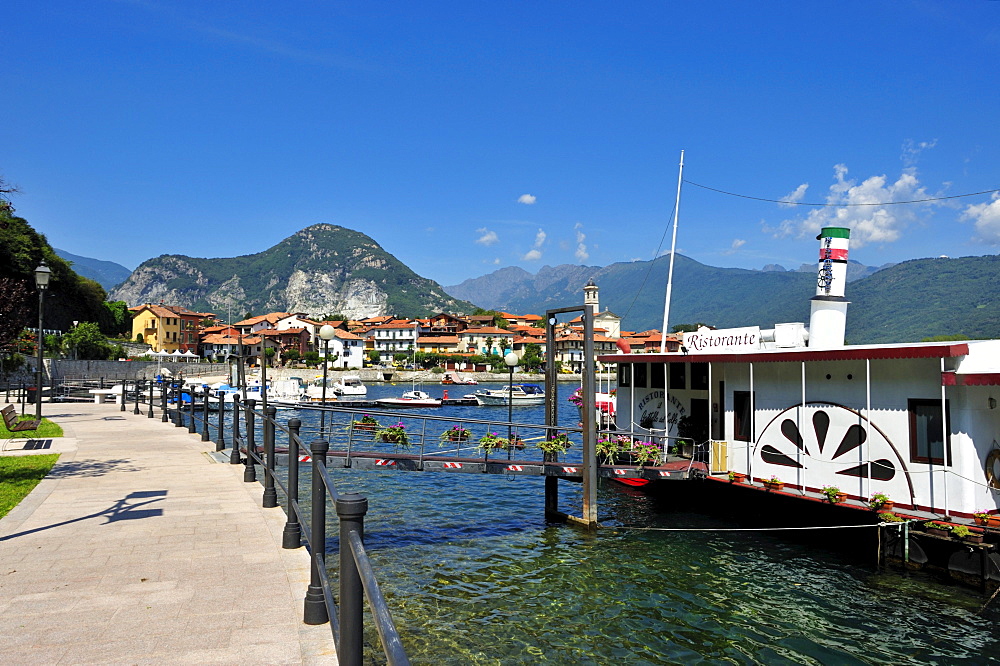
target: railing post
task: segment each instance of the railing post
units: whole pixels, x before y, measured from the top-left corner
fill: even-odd
[[[188,432],[192,434],[197,433],[197,425],[195,419],[195,395],[193,389],[189,392],[190,398],[189,417]]]
[[[122,388],[121,399],[120,397],[121,402],[120,411],[125,412],[127,408],[126,407],[127,387],[128,381],[126,378],[122,383]]]
[[[246,402],[245,415],[246,437],[246,452],[244,476],[244,482],[256,482],[256,472],[254,458],[257,452],[255,442],[255,416],[253,411],[256,401],[249,398]]]
[[[162,380],[158,383],[160,384],[161,400],[161,406],[162,410],[161,415],[161,422],[165,423],[168,422],[168,418],[167,403],[168,403],[167,396],[169,384]]]
[[[305,624],[317,625],[329,622],[329,613],[325,603],[319,570],[325,563],[326,525],[326,488],[323,478],[320,463],[325,463],[329,445],[324,439],[316,439],[311,443],[312,469],[311,537],[310,541],[311,561],[311,576],[304,603],[304,613],[303,620]]]
[[[175,427],[183,427],[183,416],[181,394],[181,386],[179,382],[174,382],[175,392]]]
[[[288,421],[289,436],[288,441],[288,469],[286,507],[286,522],[283,533],[282,545],[283,549],[294,549],[301,547],[301,527],[296,507],[298,503],[299,495],[299,434],[301,426],[301,419],[293,418]]]
[[[364,592],[360,575],[350,542],[350,533],[357,533],[364,540],[364,517],[368,508],[368,500],[363,496],[356,493],[341,495],[336,502],[336,508],[340,523],[340,569],[339,573],[340,587],[338,610],[340,625],[340,640],[338,654],[339,663],[345,666],[360,666],[363,662],[363,608]]]
[[[210,441],[209,428],[209,398],[207,386],[203,386],[202,397],[203,402],[202,405],[202,441]]]
[[[225,420],[224,395],[220,394],[217,399],[218,401],[217,406],[219,414],[218,423],[218,436],[216,440],[216,451],[222,451],[225,447],[225,438],[224,434]]]
[[[265,453],[264,480],[264,491],[262,501],[262,508],[274,508],[278,507],[274,476],[275,466],[274,462],[275,450],[275,425],[274,420],[276,416],[277,408],[269,405],[264,410],[263,432]]]
[[[144,384],[144,380],[137,379],[135,383],[134,391],[135,395],[135,403],[133,413],[135,415],[140,415],[141,411],[139,405],[141,395],[142,387]]]
[[[240,422],[239,413],[240,409],[239,396],[237,393],[232,401],[233,423],[232,446],[231,453],[230,464],[236,465],[241,464],[239,449],[240,435]],[[224,410],[224,403],[220,405]]]

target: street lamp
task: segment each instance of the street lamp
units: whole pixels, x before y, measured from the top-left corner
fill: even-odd
[[[35,418],[41,421],[41,404],[43,357],[43,319],[44,295],[48,287],[51,271],[43,261],[34,271],[36,286],[39,292],[39,318],[37,340],[36,339],[37,360],[35,390],[36,410]]]
[[[512,409],[513,401],[513,393],[512,389],[514,368],[518,364],[519,358],[512,350],[504,356],[504,363],[509,367],[509,388],[507,400],[508,404],[508,441],[513,445],[511,438]]]
[[[335,330],[333,326],[326,324],[319,329],[318,336],[323,339],[324,348],[323,361],[323,373],[321,395],[321,403],[320,438],[324,437],[325,427],[325,409],[327,385],[328,359],[329,341],[335,336]]]

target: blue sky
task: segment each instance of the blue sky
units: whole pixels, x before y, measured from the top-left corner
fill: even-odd
[[[215,3],[156,0],[16,1],[6,3],[0,43],[5,96],[0,115],[0,174],[23,191],[13,199],[18,212],[60,249],[133,267],[164,252],[209,257],[257,253],[310,224],[328,222],[365,232],[421,275],[448,285],[513,264],[534,272],[546,264],[579,263],[594,265],[651,258],[667,250],[680,151],[685,150],[685,181],[752,197],[838,204],[834,207],[789,206],[730,196],[685,183],[681,198],[678,251],[709,265],[760,268],[773,262],[789,268],[816,261],[815,230],[828,224],[853,227],[851,257],[869,266],[935,255],[979,255],[1000,252],[1000,199],[994,193],[907,205],[845,207],[845,203],[880,203],[951,196],[1000,189],[1000,3],[983,0],[812,3],[384,2]]]

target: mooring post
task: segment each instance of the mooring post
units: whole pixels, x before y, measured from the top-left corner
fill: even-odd
[[[325,565],[326,523],[326,488],[323,477],[321,464],[325,465],[326,455],[330,446],[324,439],[317,439],[312,442],[310,447],[312,458],[312,488],[310,544],[311,560],[311,579],[305,596],[303,622],[312,625],[326,624],[330,619],[323,592],[320,575],[320,567]]]
[[[236,465],[241,464],[239,446],[241,438],[240,431],[240,407],[239,394],[234,394],[232,403],[233,421],[232,446],[230,460],[230,464]]]
[[[246,437],[246,452],[244,476],[244,482],[256,482],[256,471],[253,457],[257,454],[255,442],[255,418],[254,409],[256,401],[249,398],[246,402],[245,415]]]
[[[340,594],[339,599],[340,641],[338,655],[340,662],[346,666],[360,666],[363,662],[363,607],[364,591],[360,575],[351,545],[351,534],[357,534],[363,542],[364,534],[364,518],[368,508],[368,500],[358,493],[350,493],[340,496],[336,501],[336,508],[340,524],[340,558]]]
[[[122,381],[122,392],[120,398],[120,411],[124,413],[127,409],[126,404],[127,390],[128,380],[126,379]]]
[[[275,453],[275,426],[274,421],[277,410],[275,406],[266,406],[264,410],[263,423],[263,432],[265,452],[264,479],[264,489],[262,501],[262,508],[274,508],[278,506],[274,475],[275,467],[274,461]]]
[[[297,511],[297,507],[299,496],[299,436],[301,425],[301,419],[293,418],[288,421],[289,436],[288,441],[288,469],[286,507],[286,522],[283,533],[282,545],[283,549],[294,549],[301,547],[301,528]]]
[[[140,415],[141,411],[139,406],[140,398],[145,381],[137,379],[134,387],[135,401],[133,415]]]
[[[175,418],[175,427],[184,427],[183,419],[181,385],[178,381],[174,383],[175,391],[174,390],[175,398],[175,410],[174,414]]]

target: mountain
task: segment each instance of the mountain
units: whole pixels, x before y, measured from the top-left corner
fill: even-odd
[[[76,255],[57,248],[53,248],[56,254],[70,263],[77,274],[95,281],[101,285],[105,290],[109,290],[121,283],[128,278],[132,271],[124,266],[113,262],[100,260]]]
[[[317,317],[329,314],[342,314],[354,319],[380,315],[420,316],[443,311],[460,313],[470,312],[474,305],[451,297],[435,282],[417,275],[365,234],[330,224],[318,224],[299,231],[262,253],[231,258],[194,258],[181,255],[165,255],[145,261],[122,284],[112,291],[111,297],[125,301],[132,306],[149,302],[163,302],[195,310],[222,313],[235,306],[240,316],[247,311],[259,314],[272,311],[302,312]]]
[[[962,334],[973,338],[1000,337],[1000,256],[923,259],[873,269],[860,265],[849,267],[849,272],[867,274],[850,282],[845,295],[852,302],[848,309],[847,338],[851,344],[910,342],[938,335]],[[546,309],[583,303],[583,286],[592,278],[599,288],[600,306],[622,317],[624,330],[661,329],[669,255],[652,261],[613,264],[604,268],[566,265],[542,268],[536,276],[520,269],[504,269],[445,289],[488,309],[542,314]],[[700,322],[721,328],[755,325],[767,328],[779,322],[809,322],[810,299],[815,293],[815,265],[809,270],[783,271],[774,266],[764,271],[711,267],[677,254],[669,325]]]

